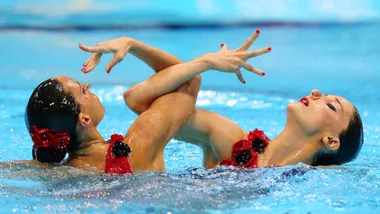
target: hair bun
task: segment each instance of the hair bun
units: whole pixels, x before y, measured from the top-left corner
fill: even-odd
[[[37,160],[41,162],[52,163],[57,163],[61,162],[64,158],[67,152],[67,146],[70,142],[70,136],[68,132],[57,132],[53,131],[48,128],[44,128],[40,129],[36,126],[29,126],[29,132],[32,138],[33,144],[34,142],[32,154],[33,155],[33,159]]]
[[[66,151],[64,151],[56,150],[55,148],[51,147],[39,147],[33,146],[32,155],[33,155],[33,159],[43,163],[60,163],[64,159],[66,155]]]

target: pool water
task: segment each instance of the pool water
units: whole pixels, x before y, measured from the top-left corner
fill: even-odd
[[[235,121],[247,131],[257,127],[265,131],[270,138],[274,137],[284,128],[286,105],[310,93],[313,88],[319,88],[322,92],[341,95],[350,100],[358,109],[363,119],[365,132],[365,143],[360,154],[356,160],[348,164],[327,169],[315,168],[300,164],[294,166],[248,170],[221,167],[211,170],[204,170],[201,166],[201,151],[197,147],[173,140],[168,145],[165,151],[167,173],[156,173],[148,172],[125,176],[98,176],[69,167],[37,168],[15,163],[10,160],[31,160],[31,141],[24,124],[24,110],[28,99],[34,87],[47,78],[58,75],[65,75],[94,85],[92,90],[99,96],[106,109],[106,116],[98,128],[106,139],[113,133],[125,133],[136,117],[125,105],[122,99],[123,90],[153,74],[149,68],[130,56],[107,75],[103,69],[111,56],[106,56],[96,70],[86,75],[80,72],[81,66],[88,56],[77,48],[78,43],[91,45],[103,40],[124,36],[129,36],[173,53],[186,61],[208,52],[218,50],[222,42],[233,48],[238,47],[256,28],[199,29],[179,30],[91,31],[69,31],[55,32],[33,31],[0,31],[0,44],[3,50],[0,62],[0,202],[0,212],[34,212],[38,213],[81,212],[110,213],[114,212],[161,213],[248,213],[257,212],[290,213],[380,213],[380,171],[378,165],[380,158],[380,108],[379,84],[380,80],[380,43],[378,39],[380,28],[374,25],[338,26],[331,27],[277,28],[261,28],[262,33],[253,48],[272,46],[274,50],[270,54],[251,60],[251,64],[268,73],[264,78],[243,71],[247,84],[241,84],[234,75],[211,71],[203,74],[202,88],[197,103],[198,107],[217,112]]]

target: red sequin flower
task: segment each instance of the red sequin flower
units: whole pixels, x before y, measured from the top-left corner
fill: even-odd
[[[248,136],[244,139],[237,142],[233,145],[233,148],[231,158],[226,159],[221,162],[220,165],[229,166],[237,166],[247,168],[257,168],[258,166],[258,156],[259,152],[255,150],[255,145],[253,145],[253,144],[258,142],[263,144],[263,147],[265,147],[269,144],[270,140],[264,133],[263,131],[256,129],[253,131],[249,132]]]
[[[265,147],[269,144],[270,140],[264,133],[262,130],[258,130],[257,128],[253,131],[249,132],[249,135],[247,136],[247,140],[251,142],[256,139],[259,139],[263,141],[265,146]]]
[[[110,143],[119,141],[123,141],[124,140],[124,136],[119,134],[114,134],[110,136],[112,137],[106,142]]]
[[[109,146],[106,157],[105,173],[108,174],[116,174],[120,175],[125,174],[132,174],[132,168],[129,162],[128,157],[128,156],[131,151],[128,145],[123,143],[122,141],[124,140],[124,136],[117,134],[113,134],[112,136],[111,134],[111,139],[106,142],[110,145]],[[115,146],[118,147],[123,147],[121,148],[115,148]]]

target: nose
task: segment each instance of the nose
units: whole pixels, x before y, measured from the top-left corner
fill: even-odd
[[[313,100],[317,100],[318,99],[322,96],[321,92],[317,89],[313,89],[311,93],[311,97]]]
[[[83,84],[83,86],[81,86],[87,90],[91,87],[91,84]]]

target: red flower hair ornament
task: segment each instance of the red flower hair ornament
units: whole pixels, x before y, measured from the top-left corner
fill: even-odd
[[[70,142],[70,134],[67,132],[57,132],[53,131],[48,128],[44,128],[40,129],[36,126],[30,126],[29,128],[29,132],[31,136],[34,143],[34,147],[37,148],[47,147],[51,147],[57,150],[58,151],[66,151],[66,149]]]

